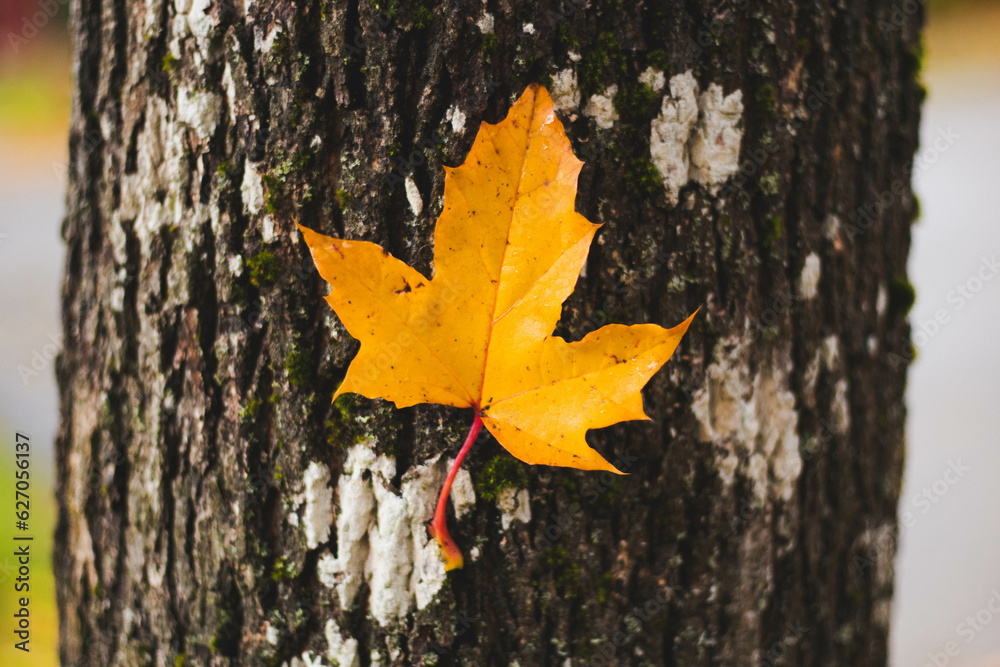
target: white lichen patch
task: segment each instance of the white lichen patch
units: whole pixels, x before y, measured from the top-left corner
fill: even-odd
[[[531,519],[530,495],[527,489],[516,490],[512,486],[502,490],[497,497],[497,506],[501,511],[501,522],[504,530],[508,530],[514,521],[527,524]]]
[[[613,100],[618,90],[616,85],[612,85],[607,88],[603,94],[595,94],[591,96],[584,110],[584,114],[592,118],[597,126],[603,129],[610,129],[619,117],[614,107]]]
[[[670,203],[676,205],[680,189],[688,182],[690,161],[689,146],[692,129],[698,118],[697,96],[698,86],[691,71],[670,78],[670,94],[665,96],[662,101],[660,114],[652,121],[650,140],[651,161],[658,169]]]
[[[665,75],[663,71],[652,67],[648,67],[638,78],[640,83],[647,86],[655,92],[661,92],[666,84]]]
[[[446,579],[446,573],[438,544],[430,538],[425,524],[432,518],[440,491],[446,475],[445,466],[435,456],[422,465],[412,468],[402,479],[402,496],[407,505],[410,519],[410,528],[413,546],[413,574],[411,580],[411,587],[418,609],[424,609],[431,603]]]
[[[276,40],[280,35],[282,30],[282,26],[276,22],[270,24],[267,32],[265,34],[263,26],[257,24],[254,28],[254,48],[259,52],[263,54],[269,53],[272,49]]]
[[[245,165],[243,180],[241,186],[241,194],[243,203],[247,212],[251,215],[256,215],[264,208],[264,196],[262,179],[253,164],[248,161]]]
[[[222,84],[226,94],[226,105],[228,110],[229,120],[231,125],[237,124],[237,103],[238,97],[235,84],[233,77],[231,65],[227,62],[223,71]]]
[[[456,518],[460,519],[475,506],[476,498],[475,492],[471,476],[468,470],[461,467],[455,476],[449,498],[454,508]],[[449,468],[453,464],[453,460],[449,460],[448,463]]]
[[[777,496],[786,501],[790,500],[795,490],[795,484],[801,472],[803,463],[799,449],[799,437],[797,432],[798,416],[795,406],[795,397],[774,374],[768,373],[762,376],[758,375],[755,389],[755,393],[759,395],[758,412],[761,428],[757,443],[771,464],[771,471],[775,479],[775,489]],[[767,486],[763,484],[757,487],[759,497],[765,498]]]
[[[336,667],[358,667],[360,663],[357,640],[345,635],[334,619],[328,619],[325,626],[325,636],[328,644],[327,657]]]
[[[263,185],[263,181],[255,166],[247,161],[244,168],[244,176],[241,185],[241,196],[245,209],[250,216],[257,216],[265,207],[265,201]],[[265,215],[261,221],[262,240],[266,243],[273,243],[277,237],[274,220],[271,215]]]
[[[476,25],[483,34],[489,34],[494,32],[494,18],[492,14],[488,12],[484,12],[484,14],[477,20]]]
[[[265,638],[268,643],[273,646],[277,646],[280,640],[280,632],[268,622],[265,620]]]
[[[191,174],[188,139],[189,127],[177,121],[177,112],[168,108],[165,100],[154,97],[147,101],[145,112],[146,121],[137,141],[137,168],[135,174],[123,174],[119,209],[116,219],[121,220],[134,218],[141,255],[148,256],[151,251],[151,244],[164,226],[174,225],[178,227],[186,243],[191,239],[189,228],[192,220],[202,220],[210,216],[196,200],[193,211],[187,207],[180,191],[189,178],[198,179],[201,174]],[[164,192],[162,203],[157,200],[149,201],[148,192]],[[186,267],[178,266],[177,274],[186,273]],[[116,241],[113,246],[115,254],[119,252]],[[200,172],[202,168],[200,159],[196,168]],[[182,291],[186,292],[186,286],[182,286]]]
[[[276,240],[276,234],[274,220],[271,216],[268,215],[263,218],[261,226],[262,238],[262,242],[270,244]]]
[[[374,451],[362,444],[350,449],[338,486],[339,511],[336,522],[338,555],[332,571],[342,609],[350,607],[365,578],[364,571],[369,549],[367,534],[372,521],[375,500],[371,482],[363,478],[375,461]]]
[[[195,37],[202,51],[207,54],[210,39],[218,25],[217,19],[213,16],[212,7],[212,0],[189,0],[185,2],[181,0],[176,4],[177,14],[177,20],[185,19],[189,33]]]
[[[287,663],[283,663],[284,666],[291,667],[326,667],[321,656],[316,656],[314,657],[311,651],[307,651],[298,657],[292,657],[291,661]]]
[[[812,299],[818,294],[818,287],[821,275],[821,262],[819,257],[814,251],[806,257],[799,279],[799,293],[802,298],[807,299]]]
[[[701,437],[704,442],[733,440],[747,442],[753,439],[759,429],[756,405],[753,395],[753,386],[749,376],[749,370],[744,357],[745,349],[738,345],[731,348],[728,353],[723,351],[724,347],[721,343],[716,352],[716,360],[708,367],[706,384],[693,395],[692,409],[701,426]]]
[[[416,548],[415,554],[414,573],[412,580],[414,598],[418,609],[423,609],[431,604],[447,578],[447,574],[440,553],[440,548],[434,540],[428,540],[421,546]]]
[[[336,558],[328,552],[324,552],[320,557],[317,564],[317,573],[319,581],[328,588],[332,588],[337,584],[338,562]]]
[[[303,523],[306,537],[307,547],[313,549],[328,540],[330,535],[330,528],[333,518],[332,509],[333,491],[330,485],[330,475],[329,470],[326,466],[313,461],[308,466],[303,476],[304,490],[303,494],[305,505],[303,517]]]
[[[409,174],[404,181],[406,196],[410,207],[415,217],[419,217],[423,209],[423,202],[418,188]]]
[[[361,443],[350,449],[338,486],[340,511],[337,517],[337,557],[320,558],[320,581],[336,589],[342,608],[351,608],[362,583],[367,582],[370,590],[369,611],[382,627],[405,616],[415,604],[422,609],[431,603],[445,580],[444,565],[436,544],[430,539],[425,525],[432,517],[445,472],[443,463],[436,457],[413,468],[404,475],[398,493],[393,486],[397,466],[394,458],[375,455],[370,443]]]
[[[738,90],[725,97],[721,87],[713,83],[699,97],[700,117],[690,144],[691,168],[691,178],[714,190],[739,170],[739,157],[743,132],[739,127],[743,113],[742,92]]]
[[[533,23],[525,23],[522,29],[525,34],[531,35],[535,35],[535,28]]]
[[[722,343],[716,348],[715,361],[708,367],[706,384],[694,394],[692,409],[701,426],[701,439],[715,443],[720,449],[716,462],[720,477],[726,487],[731,486],[740,467],[740,459],[745,457],[747,464],[743,474],[752,481],[755,494],[760,500],[772,495],[787,501],[791,498],[802,467],[797,430],[798,418],[794,396],[788,388],[786,364],[770,365],[751,377],[746,358],[747,350],[734,339]]]
[[[553,76],[552,81],[551,95],[554,107],[558,111],[574,111],[579,108],[581,101],[581,94],[578,85],[577,76],[573,68],[570,67],[559,71]]]
[[[123,286],[117,285],[112,290],[109,301],[109,305],[112,311],[120,313],[122,312],[124,307],[125,291]]]
[[[192,128],[203,143],[207,143],[210,139],[216,128],[222,107],[222,102],[220,96],[214,93],[200,90],[193,90],[180,85],[177,90],[177,116],[179,120]]]
[[[450,123],[453,132],[457,134],[464,131],[467,117],[465,113],[460,110],[457,105],[453,105],[447,110],[445,118],[446,122]]]

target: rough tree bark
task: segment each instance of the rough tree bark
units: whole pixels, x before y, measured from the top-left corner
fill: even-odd
[[[883,665],[886,659],[896,504],[901,482],[909,301],[905,265],[916,204],[908,185],[922,93],[918,80],[920,8],[912,15],[888,2],[657,2],[488,0],[479,2],[127,0],[78,0],[71,11],[76,57],[63,301],[66,345],[60,360],[58,581],[63,662],[92,665],[405,665]],[[468,428],[469,414],[432,405],[404,410],[358,397],[329,403],[357,347],[321,299],[325,291],[293,226],[297,220],[327,234],[374,241],[426,274],[431,272],[433,225],[442,205],[443,166],[462,162],[480,121],[497,122],[532,80],[551,87],[577,154],[585,160],[577,208],[603,227],[557,332],[574,339],[607,322],[675,324],[700,305],[703,310],[677,353],[644,393],[651,422],[623,424],[591,434],[593,445],[631,473],[624,477],[520,465],[485,435],[468,460],[476,503],[451,525],[468,565],[443,580],[423,545],[437,482]]]

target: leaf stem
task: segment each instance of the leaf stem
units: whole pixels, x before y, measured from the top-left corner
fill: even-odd
[[[436,508],[434,518],[429,528],[430,535],[438,542],[445,561],[445,571],[462,568],[464,562],[462,553],[448,532],[446,521],[446,507],[451,488],[455,477],[465,458],[476,439],[483,425],[478,410],[467,437],[449,471],[441,491]]]

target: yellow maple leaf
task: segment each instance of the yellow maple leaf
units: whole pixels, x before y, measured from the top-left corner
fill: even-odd
[[[547,90],[533,83],[512,107],[506,119],[497,125],[482,124],[466,161],[458,168],[446,168],[444,207],[435,227],[433,278],[427,278],[372,243],[330,238],[299,226],[319,271],[332,289],[326,300],[361,346],[335,396],[349,392],[393,401],[398,408],[425,402],[475,409],[474,425],[444,487],[432,531],[442,545],[449,569],[461,566],[461,555],[444,527],[444,503],[454,474],[483,424],[504,448],[523,462],[620,472],[585,442],[585,431],[629,420],[646,419],[640,390],[673,353],[694,315],[670,330],[653,324],[606,326],[571,344],[552,334],[561,314],[562,303],[572,293],[598,227],[574,210],[578,176],[583,163],[575,157]]]

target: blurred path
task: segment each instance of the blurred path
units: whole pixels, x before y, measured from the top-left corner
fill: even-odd
[[[13,499],[13,431],[27,433],[31,439],[31,518],[32,550],[30,592],[31,631],[29,655],[14,649],[7,620],[1,625],[0,665],[42,667],[57,664],[57,623],[51,561],[55,511],[52,481],[54,474],[53,445],[58,419],[57,395],[53,364],[60,340],[59,292],[64,252],[59,232],[64,210],[70,68],[68,44],[56,36],[39,36],[14,59],[5,42],[0,49],[0,314],[0,443],[0,495]],[[13,523],[5,520],[0,526],[0,618],[12,619],[14,591],[8,576],[17,569],[10,546]]]
[[[57,419],[56,391],[53,361],[62,334],[59,313],[59,291],[64,251],[59,232],[64,210],[70,68],[68,45],[57,39],[40,37],[15,60],[6,50],[0,60],[0,287],[0,411],[0,421],[14,428],[30,430],[48,455],[47,471],[53,471],[51,454]]]
[[[992,265],[1000,259],[1000,8],[972,9],[931,17],[926,38],[928,59],[924,78],[929,92],[923,115],[921,154],[925,161],[914,176],[923,216],[914,228],[909,273],[918,297],[910,318],[918,355],[909,375],[906,473],[899,514],[912,524],[902,528],[897,563],[891,656],[893,667],[1000,667],[1000,328],[1000,268]]]

